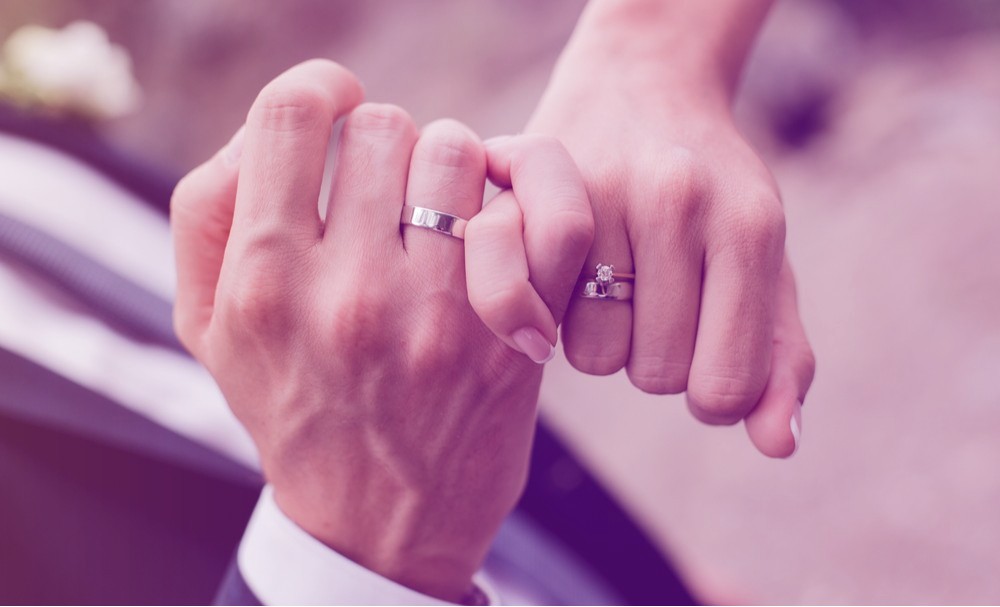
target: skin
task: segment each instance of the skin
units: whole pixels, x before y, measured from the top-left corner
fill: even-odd
[[[307,532],[365,567],[426,594],[457,602],[463,600],[493,536],[523,489],[536,411],[541,362],[550,358],[560,320],[567,357],[582,372],[607,375],[625,367],[635,386],[652,393],[686,393],[692,414],[709,424],[745,423],[753,443],[766,455],[785,458],[797,449],[801,405],[814,375],[814,359],[797,313],[794,278],[784,252],[784,216],[774,179],[735,126],[729,109],[742,62],[769,3],[752,0],[674,3],[651,0],[597,1],[588,7],[526,131],[540,135],[494,141],[487,151],[471,132],[454,122],[433,123],[420,133],[400,108],[360,104],[362,91],[353,76],[332,62],[312,61],[292,69],[264,88],[231,145],[180,183],[172,207],[178,266],[177,330],[183,342],[211,372],[260,451],[263,470],[283,511]],[[634,303],[593,301],[570,296],[581,271],[600,262],[637,275]],[[471,218],[465,243],[398,223],[402,200]],[[325,152],[333,121],[347,115],[326,222],[316,212]],[[505,190],[479,212],[486,175]]]
[[[794,277],[784,251],[785,218],[778,188],[768,169],[736,128],[730,108],[744,59],[771,2],[756,0],[720,0],[716,2],[664,2],[660,0],[594,0],[585,11],[525,132],[549,134],[563,142],[582,172],[593,207],[596,227],[595,243],[584,267],[613,263],[617,272],[636,272],[634,302],[628,303],[573,299],[561,331],[569,363],[586,374],[605,375],[625,368],[634,386],[654,394],[684,393],[694,416],[708,424],[732,424],[744,419],[750,438],[762,454],[785,458],[796,451],[802,408],[816,365],[797,310]]]
[[[452,120],[433,123],[419,132],[408,115],[393,105],[360,104],[363,91],[354,76],[333,62],[314,60],[292,68],[266,86],[253,104],[244,127],[223,151],[182,179],[171,206],[178,266],[177,331],[185,346],[211,371],[235,414],[253,438],[279,507],[308,533],[364,567],[428,595],[458,603],[469,597],[471,582],[499,526],[524,489],[542,369],[491,332],[476,315],[467,295],[465,256],[484,269],[503,267],[503,282],[481,281],[469,292],[480,307],[505,306],[512,292],[552,338],[591,242],[593,224],[581,178],[562,146],[549,138],[527,137],[515,146],[517,157],[545,159],[551,171],[547,180],[530,173],[517,186],[535,201],[559,187],[563,212],[578,222],[557,227],[558,256],[549,274],[530,281],[523,222],[529,214],[509,189],[480,212],[487,167],[486,151],[474,133]],[[465,243],[424,229],[399,226],[403,200],[470,218]],[[345,116],[326,221],[317,212],[326,151],[334,121]]]

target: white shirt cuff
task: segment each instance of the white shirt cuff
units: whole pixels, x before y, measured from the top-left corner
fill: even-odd
[[[282,512],[273,497],[273,488],[269,485],[264,488],[242,539],[238,553],[238,565],[244,581],[257,598],[265,605],[447,605],[451,604],[415,591],[367,569],[338,553],[308,534]],[[491,605],[499,605],[496,595],[479,575],[473,581]]]

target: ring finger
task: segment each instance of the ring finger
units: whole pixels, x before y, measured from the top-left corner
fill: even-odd
[[[420,207],[452,215],[467,220],[476,215],[482,207],[486,170],[485,151],[479,138],[466,126],[451,120],[440,120],[427,125],[423,130],[413,150],[406,190],[405,203],[410,206]],[[403,245],[411,259],[432,262],[436,279],[449,274],[447,284],[465,291],[464,248],[461,240],[415,226],[403,226]]]
[[[562,333],[565,352],[568,360],[577,370],[594,375],[607,375],[624,368],[629,356],[633,317],[631,300],[589,299],[581,296],[581,288],[578,284],[566,315]],[[619,275],[634,272],[629,242],[616,236],[626,232],[619,218],[602,217],[595,208],[595,237],[593,246],[584,267],[584,278],[594,281],[598,265],[613,265],[615,274]]]

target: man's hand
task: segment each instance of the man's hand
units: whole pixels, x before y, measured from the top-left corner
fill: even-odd
[[[734,125],[729,107],[742,60],[768,2],[733,0],[708,3],[671,3],[654,0],[595,1],[585,13],[526,131],[554,136],[564,143],[581,169],[592,202],[597,234],[586,268],[613,263],[616,272],[636,273],[633,303],[573,299],[563,329],[564,348],[571,364],[583,372],[604,376],[625,367],[633,384],[648,393],[665,394],[687,392],[690,409],[697,418],[711,424],[732,424],[744,418],[752,441],[763,453],[780,458],[794,453],[801,428],[800,407],[814,375],[813,357],[798,316],[793,275],[784,254],[784,215],[778,189],[770,173]]]
[[[522,492],[535,423],[541,367],[509,348],[482,324],[467,300],[463,242],[425,229],[399,226],[403,201],[471,219],[481,209],[487,159],[479,139],[463,126],[450,121],[435,122],[419,133],[407,114],[394,106],[364,104],[356,78],[334,63],[311,60],[283,74],[263,89],[250,110],[245,128],[228,147],[179,183],[172,204],[179,279],[175,324],[182,341],[213,374],[237,417],[252,435],[279,507],[305,531],[363,566],[420,592],[455,602],[463,600],[498,527]],[[346,114],[325,222],[316,212],[328,142],[334,122]],[[517,293],[531,292],[544,301],[566,301],[570,295],[552,291],[565,277],[527,286],[528,268],[513,258],[492,266],[522,280]],[[475,222],[466,244],[488,263],[494,237]],[[591,242],[585,233],[565,255],[572,274],[578,272]],[[566,202],[590,217],[585,191],[578,175]],[[505,233],[520,229],[520,214],[488,222]],[[525,322],[558,322],[562,312],[543,310]]]

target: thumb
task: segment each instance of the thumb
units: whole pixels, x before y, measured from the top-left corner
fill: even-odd
[[[215,293],[227,241],[232,224],[244,128],[241,127],[226,146],[207,161],[193,170],[178,183],[172,196],[170,216],[174,241],[178,283],[174,314],[174,326],[179,339],[193,354],[198,355],[200,341],[211,319]]]

